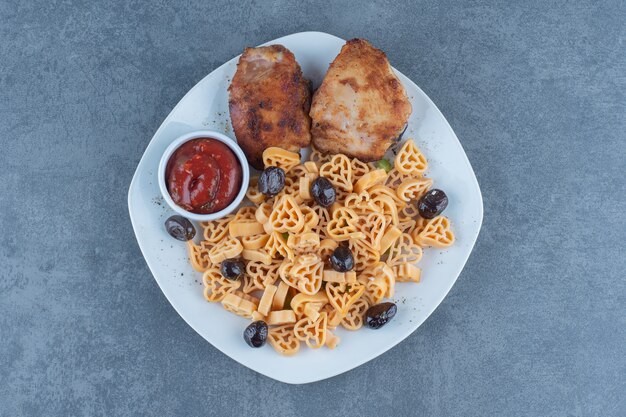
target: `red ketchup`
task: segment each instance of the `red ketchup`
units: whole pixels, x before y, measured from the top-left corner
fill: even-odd
[[[181,145],[169,158],[165,174],[168,191],[173,201],[178,205],[188,211],[199,214],[205,214],[214,213],[224,209],[233,201],[241,188],[242,176],[242,169],[238,158],[228,146],[218,140],[209,138],[201,138],[188,141]]]

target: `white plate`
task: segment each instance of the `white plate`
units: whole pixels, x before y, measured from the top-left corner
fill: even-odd
[[[422,283],[401,283],[397,285],[395,299],[399,307],[395,319],[379,330],[363,329],[353,332],[337,329],[342,342],[334,351],[326,348],[314,350],[303,347],[295,357],[282,357],[269,346],[259,349],[250,349],[242,338],[242,332],[249,322],[226,311],[218,304],[205,302],[202,293],[201,274],[193,270],[189,263],[185,245],[171,238],[164,229],[162,222],[173,213],[168,209],[160,196],[156,175],[160,157],[170,142],[186,132],[203,129],[217,130],[233,137],[229,116],[227,90],[236,68],[237,56],[210,73],[188,92],[164,121],[150,142],[138,166],[130,186],[128,200],[130,216],[139,245],[149,267],[162,291],[181,317],[197,332],[218,349],[240,363],[271,378],[288,383],[307,383],[331,377],[356,367],[380,355],[400,342],[418,328],[443,300],[462,270],[471,252],[480,229],[483,215],[482,197],[475,175],[460,143],[445,118],[423,91],[401,73],[396,72],[407,91],[413,110],[404,138],[413,137],[430,162],[427,176],[434,178],[435,187],[445,190],[451,201],[445,213],[451,220],[458,241],[449,250],[427,249],[419,265],[422,269]],[[344,40],[328,34],[317,32],[303,32],[277,39],[266,44],[282,44],[293,52],[306,77],[312,80],[314,88],[319,86],[328,67],[343,46]]]

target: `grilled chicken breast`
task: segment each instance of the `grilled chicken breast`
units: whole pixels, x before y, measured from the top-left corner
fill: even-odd
[[[320,87],[314,94],[310,114],[312,121],[312,142],[317,149],[326,153],[342,153],[367,162],[381,159],[391,144],[399,138],[405,128],[412,109],[403,87],[394,73],[384,52],[374,47],[364,39],[351,39],[343,46],[339,54],[332,63]]]
[[[308,113],[310,106],[310,90],[309,81],[303,78],[301,70],[292,52],[280,44],[255,48],[246,48],[241,56],[230,87],[229,108],[231,120],[237,140],[247,157],[251,165],[258,169],[263,169],[262,154],[266,148],[274,146],[295,152],[309,145],[311,140],[310,129],[311,120]]]

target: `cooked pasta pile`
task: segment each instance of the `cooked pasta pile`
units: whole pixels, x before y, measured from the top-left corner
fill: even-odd
[[[286,172],[285,188],[275,197],[269,198],[258,192],[256,178],[251,180],[247,195],[251,205],[241,207],[236,213],[215,221],[202,223],[204,239],[200,243],[188,242],[191,262],[195,269],[203,272],[204,296],[209,302],[221,302],[225,309],[246,318],[265,321],[270,327],[268,341],[281,354],[294,355],[303,341],[309,348],[336,347],[340,338],[331,332],[339,325],[351,331],[362,327],[365,313],[369,307],[393,296],[396,282],[420,282],[421,270],[416,264],[422,258],[422,246],[448,247],[455,241],[449,220],[442,215],[429,220],[420,217],[415,203],[433,184],[433,179],[422,177],[427,167],[427,160],[410,138],[399,151],[390,172],[341,154],[323,155],[313,150],[309,161],[302,163],[298,154],[275,148],[268,148],[263,155],[265,166],[278,166]],[[327,209],[317,204],[310,194],[310,184],[318,175],[326,178],[335,186],[337,201]],[[346,244],[354,256],[354,270],[347,272],[337,272],[328,265],[328,256],[341,244]],[[243,280],[228,280],[220,274],[220,262],[237,256],[247,262]]]

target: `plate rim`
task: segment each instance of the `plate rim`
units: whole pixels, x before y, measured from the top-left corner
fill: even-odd
[[[177,306],[170,298],[156,277],[153,267],[148,259],[140,242],[134,219],[136,214],[131,203],[132,191],[137,185],[139,170],[146,157],[146,151],[152,142],[161,132],[169,122],[176,110],[199,86],[202,82],[214,72],[235,60],[239,59],[241,53],[211,71],[194,84],[194,86],[185,93],[164,119],[147,144],[134,172],[128,190],[127,201],[130,219],[137,244],[148,267],[159,288],[169,303],[183,320],[203,339],[232,360],[253,371],[275,380],[285,383],[294,385],[311,383],[335,377],[358,367],[378,357],[396,346],[417,330],[433,313],[441,304],[447,296],[463,271],[468,260],[473,251],[482,227],[484,216],[484,204],[479,182],[466,152],[447,119],[436,105],[430,98],[415,82],[393,67],[394,72],[400,75],[417,90],[421,93],[425,100],[443,120],[445,127],[454,139],[462,152],[464,161],[471,174],[469,180],[476,187],[478,202],[477,228],[475,233],[468,237],[469,249],[466,254],[462,256],[459,271],[440,297],[436,298],[437,302],[426,309],[427,313],[424,319],[415,325],[401,330],[393,342],[374,352],[366,358],[357,360],[344,367],[336,368],[338,372],[328,375],[319,375],[304,380],[298,379],[290,379],[268,374],[264,372],[250,367],[211,342],[203,336],[201,332],[185,318]],[[304,31],[290,34],[259,44],[262,46],[279,43],[285,39],[297,36],[322,36],[334,38],[346,43],[345,39],[321,31]]]

